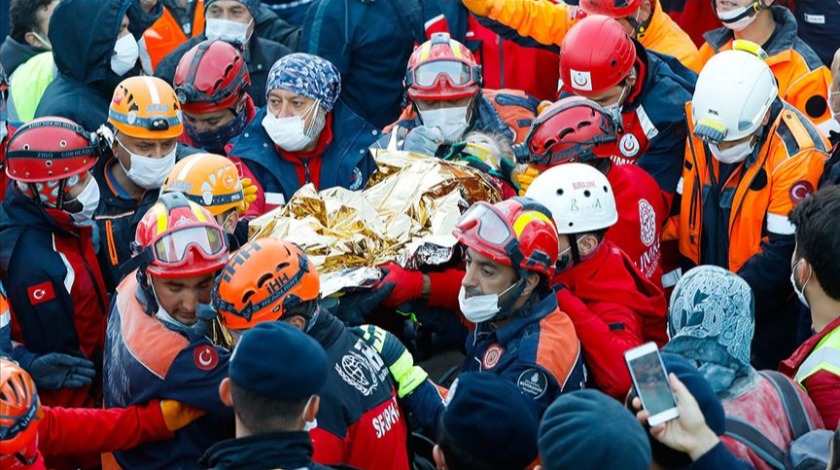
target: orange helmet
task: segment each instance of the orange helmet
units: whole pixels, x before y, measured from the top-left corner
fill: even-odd
[[[20,453],[28,450],[36,438],[39,421],[40,404],[35,384],[31,376],[15,362],[5,359],[0,359],[0,451],[5,455]]]
[[[320,287],[320,280],[316,269],[299,246],[293,243],[270,238],[263,238],[246,243],[228,263],[219,277],[212,295],[213,305],[218,312],[223,325],[229,329],[238,330],[248,329],[259,323],[277,320],[286,316],[290,310],[303,305],[303,311],[294,314],[311,319],[317,309]]]
[[[109,109],[108,122],[123,134],[136,138],[158,140],[171,139],[180,137],[183,132],[183,124],[181,106],[172,87],[164,81],[155,77],[139,76],[125,79],[115,89]]]
[[[434,33],[430,39],[415,49],[409,59],[405,82],[405,86],[409,98],[413,100],[453,100],[473,96],[478,93],[482,83],[482,70],[467,47],[457,41],[451,39],[448,33]]]
[[[181,192],[190,200],[203,206],[215,216],[223,214],[231,209],[237,208],[241,205],[244,195],[241,181],[236,166],[227,158],[219,155],[211,154],[194,154],[183,159],[176,164],[162,186],[162,193],[175,192]]]
[[[221,270],[228,259],[228,248],[225,234],[212,215],[207,209],[189,200],[180,192],[171,192],[160,196],[159,200],[149,209],[138,224],[134,243],[135,259],[129,266],[137,265],[143,273],[162,278],[184,278],[203,275]]]

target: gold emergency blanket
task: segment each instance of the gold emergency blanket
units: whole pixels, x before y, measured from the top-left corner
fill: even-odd
[[[346,287],[361,287],[372,277],[378,277],[378,270],[349,268],[373,268],[391,260],[404,266],[416,267],[420,264],[438,264],[448,260],[454,240],[450,235],[461,212],[472,203],[481,200],[495,203],[501,199],[497,187],[479,171],[459,162],[451,162],[418,154],[381,150],[374,155],[379,170],[372,175],[364,191],[352,191],[338,187],[316,192],[312,184],[304,186],[284,205],[250,222],[250,238],[274,237],[299,244],[315,264],[321,274],[340,273],[346,280],[339,288],[322,288],[324,296]],[[444,259],[433,249],[428,246],[441,246],[447,253]],[[346,278],[352,273],[357,279],[348,282]]]

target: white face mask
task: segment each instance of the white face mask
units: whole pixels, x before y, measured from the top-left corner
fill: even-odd
[[[91,220],[99,204],[100,198],[100,192],[99,187],[96,181],[93,177],[90,177],[85,187],[75,199],[77,201],[82,205],[81,211],[71,214],[71,217],[78,226]]]
[[[308,133],[304,126],[308,116],[313,113],[317,113],[319,106],[318,101],[315,101],[309,109],[302,115],[279,118],[274,116],[269,110],[262,121],[262,125],[266,132],[274,143],[282,149],[290,152],[294,152],[302,150],[309,146],[319,136],[325,125],[325,119],[314,118],[312,127]]]
[[[519,283],[515,283],[501,293],[497,294],[489,294],[467,297],[465,287],[462,285],[460,289],[458,298],[461,311],[468,320],[474,323],[479,323],[489,321],[500,313],[499,299],[516,286]]]
[[[221,40],[228,43],[242,45],[246,44],[248,40],[248,29],[253,20],[246,24],[234,21],[222,19],[206,19],[205,35],[208,40]]]
[[[725,164],[730,164],[742,162],[753,152],[755,145],[750,138],[750,140],[740,143],[726,150],[721,150],[716,144],[709,144],[709,147],[715,159]]]
[[[114,48],[114,53],[111,58],[111,68],[117,75],[122,76],[132,69],[136,64],[139,57],[139,47],[137,42],[131,34],[127,34],[116,41]]]
[[[127,171],[123,165],[123,169],[130,180],[138,186],[147,190],[157,189],[161,187],[166,178],[174,167],[177,149],[177,144],[170,153],[161,158],[153,158],[132,153],[119,139],[115,139],[120,146],[130,155],[130,169]]]
[[[795,279],[795,271],[797,266],[805,259],[801,259],[795,264],[791,274],[790,280],[794,290],[801,303],[807,308],[810,308],[809,304],[806,297],[804,293],[806,287],[811,278],[813,272],[809,265],[809,272],[808,277],[800,290],[797,285]]]
[[[461,140],[469,124],[467,117],[469,106],[445,108],[431,110],[419,111],[421,120],[425,126],[439,129],[444,137],[444,143],[451,144]]]
[[[750,25],[757,18],[757,13],[752,11],[754,10],[753,4],[728,11],[722,11],[717,8],[717,15],[725,27],[734,31],[741,31]]]

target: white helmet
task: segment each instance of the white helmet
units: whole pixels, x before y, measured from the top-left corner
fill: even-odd
[[[608,228],[615,224],[618,218],[614,193],[608,180],[600,171],[588,165],[579,163],[569,163],[550,168],[538,176],[528,188],[525,195],[547,207],[551,211],[558,233],[563,235],[589,233]]]
[[[704,141],[717,144],[724,141],[734,141],[751,135],[759,128],[768,110],[779,93],[776,81],[769,66],[756,54],[742,50],[731,50],[718,53],[707,62],[699,75],[692,100],[692,121],[695,127],[694,134]]]

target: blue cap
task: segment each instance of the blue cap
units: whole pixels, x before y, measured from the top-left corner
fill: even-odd
[[[328,112],[332,111],[341,91],[341,78],[340,73],[336,66],[326,59],[314,55],[303,53],[293,53],[280,58],[270,69],[266,83],[266,94],[275,89],[283,89],[318,101],[323,108]]]
[[[320,344],[300,330],[284,322],[276,321],[260,323],[243,334],[234,351],[229,364],[229,377],[238,387],[268,398],[283,400],[291,400],[307,398],[320,392],[326,382],[328,373],[328,363],[326,353]]]
[[[261,0],[234,0],[244,5],[249,11],[254,18],[254,22],[256,23],[256,19],[258,15],[261,4]],[[208,7],[217,0],[206,0],[204,8],[206,12]]]

